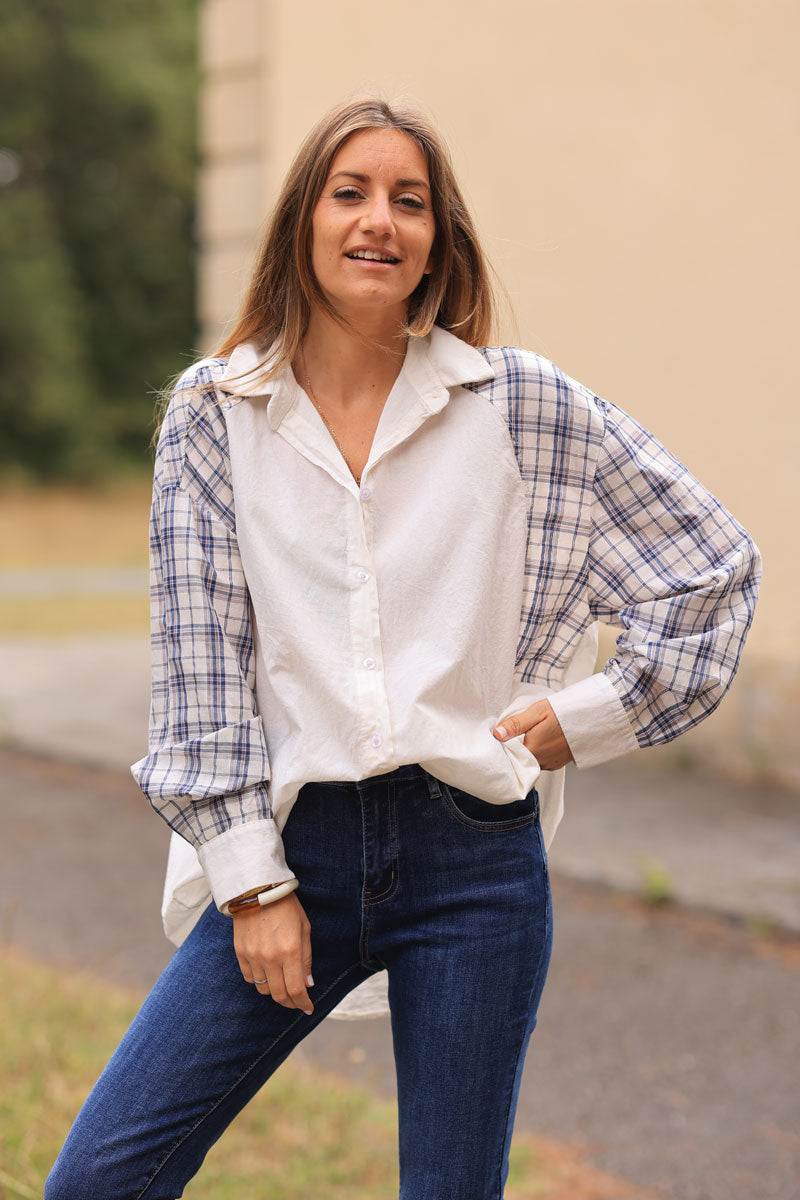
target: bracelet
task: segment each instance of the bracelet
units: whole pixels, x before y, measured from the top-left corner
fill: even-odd
[[[225,915],[232,916],[244,911],[249,911],[260,906],[264,906],[291,893],[299,886],[299,881],[296,877],[277,884],[268,885],[256,894],[240,900],[233,900],[222,906],[220,911]]]

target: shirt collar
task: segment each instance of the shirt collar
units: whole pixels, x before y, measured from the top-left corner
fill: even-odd
[[[246,341],[236,346],[230,356],[223,374],[217,385],[221,391],[233,396],[253,396],[270,395],[273,391],[277,379],[267,380],[266,376],[271,358],[255,341]]]
[[[449,389],[466,383],[483,382],[494,377],[494,371],[481,352],[436,325],[426,337],[410,339],[402,371],[431,414],[440,411],[449,400]],[[268,420],[275,430],[297,401],[297,385],[290,368],[286,368],[271,379],[266,379],[271,359],[255,341],[240,343],[233,351],[217,387],[230,396],[268,397]]]

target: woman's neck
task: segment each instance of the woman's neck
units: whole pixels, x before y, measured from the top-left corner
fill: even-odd
[[[304,387],[310,378],[314,392],[324,397],[326,405],[344,410],[385,400],[403,365],[408,337],[399,331],[395,321],[390,328],[376,322],[372,328],[359,327],[357,331],[344,328],[324,314],[313,312],[294,367],[298,380]]]

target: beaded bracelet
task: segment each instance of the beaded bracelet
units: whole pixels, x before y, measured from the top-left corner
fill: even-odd
[[[240,900],[233,900],[221,906],[221,912],[225,915],[232,916],[244,911],[249,911],[258,907],[266,905],[284,897],[292,892],[299,886],[299,881],[296,877],[281,883],[269,885],[255,894]]]

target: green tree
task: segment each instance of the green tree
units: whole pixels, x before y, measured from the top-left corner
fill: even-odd
[[[122,464],[147,463],[155,392],[192,352],[194,337],[194,194],[196,163],[195,102],[196,0],[6,0],[0,49],[0,468],[39,477],[93,478]]]

